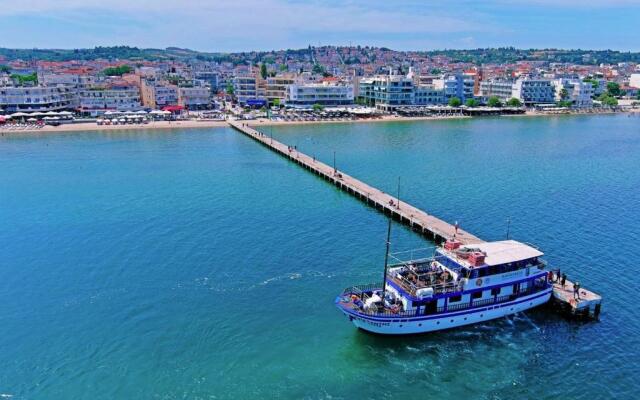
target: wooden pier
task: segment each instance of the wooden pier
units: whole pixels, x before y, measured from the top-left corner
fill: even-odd
[[[415,207],[393,196],[373,187],[351,176],[299,151],[295,148],[284,144],[260,132],[241,121],[229,121],[230,125],[238,131],[246,135],[279,154],[328,181],[340,189],[382,212],[423,235],[427,238],[436,242],[442,242],[454,238],[465,244],[476,244],[484,241],[470,233],[454,226]],[[562,310],[576,316],[599,317],[601,302],[600,296],[584,288],[580,288],[579,299],[575,296],[573,283],[567,280],[564,287],[558,283],[554,283],[553,290],[553,302]]]
[[[328,181],[337,187],[407,226],[428,238],[437,242],[445,241],[454,237],[464,244],[480,243],[484,241],[463,230],[454,226],[415,207],[393,196],[368,185],[361,181],[314,158],[303,153],[292,147],[279,142],[239,121],[229,121],[232,127],[299,165]]]

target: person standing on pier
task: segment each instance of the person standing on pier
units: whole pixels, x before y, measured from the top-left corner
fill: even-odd
[[[459,225],[457,220],[454,225],[455,235],[459,234],[458,233]]]
[[[577,280],[574,284],[574,298],[580,300],[580,294],[579,292],[580,288],[580,284]]]

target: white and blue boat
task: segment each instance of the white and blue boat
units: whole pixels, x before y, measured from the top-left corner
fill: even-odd
[[[524,311],[546,303],[552,295],[552,285],[542,259],[543,253],[533,246],[512,240],[463,245],[454,239],[448,241],[441,247],[430,249],[427,257],[416,257],[412,254],[392,255],[387,252],[383,283],[349,287],[336,298],[336,305],[357,327],[373,333],[395,335],[431,332],[487,321]],[[396,260],[390,264],[386,261],[391,257]]]

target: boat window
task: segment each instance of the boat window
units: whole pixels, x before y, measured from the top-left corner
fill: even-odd
[[[462,300],[462,296],[461,295],[457,295],[455,296],[451,296],[449,299],[449,303],[456,302],[458,302]]]
[[[494,296],[500,295],[501,289],[502,288],[493,288],[491,291],[491,295]]]
[[[472,293],[472,299],[479,299],[483,297],[483,292],[481,291],[477,292]]]

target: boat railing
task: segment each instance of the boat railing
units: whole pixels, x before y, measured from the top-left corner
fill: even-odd
[[[444,283],[427,284],[420,286],[413,282],[401,276],[394,276],[388,273],[387,278],[401,285],[404,290],[411,295],[415,295],[417,290],[427,288],[432,288],[435,294],[451,293],[455,291],[460,290],[460,282],[452,281]]]
[[[533,294],[544,290],[547,286],[539,286],[535,285],[522,290],[517,293],[513,294],[493,297],[488,299],[484,299],[473,301],[466,301],[462,303],[454,304],[449,304],[446,306],[437,307],[434,312],[425,313],[424,308],[399,311],[388,309],[371,309],[369,310],[355,309],[360,314],[378,317],[393,318],[401,318],[414,317],[422,315],[433,315],[448,312],[452,312],[495,304],[503,303],[514,300],[518,297]],[[373,290],[368,288],[380,288],[381,284],[361,285],[358,288],[365,288],[365,290]],[[345,290],[345,294],[357,294],[355,291],[346,293],[348,289],[357,288],[352,287]]]

